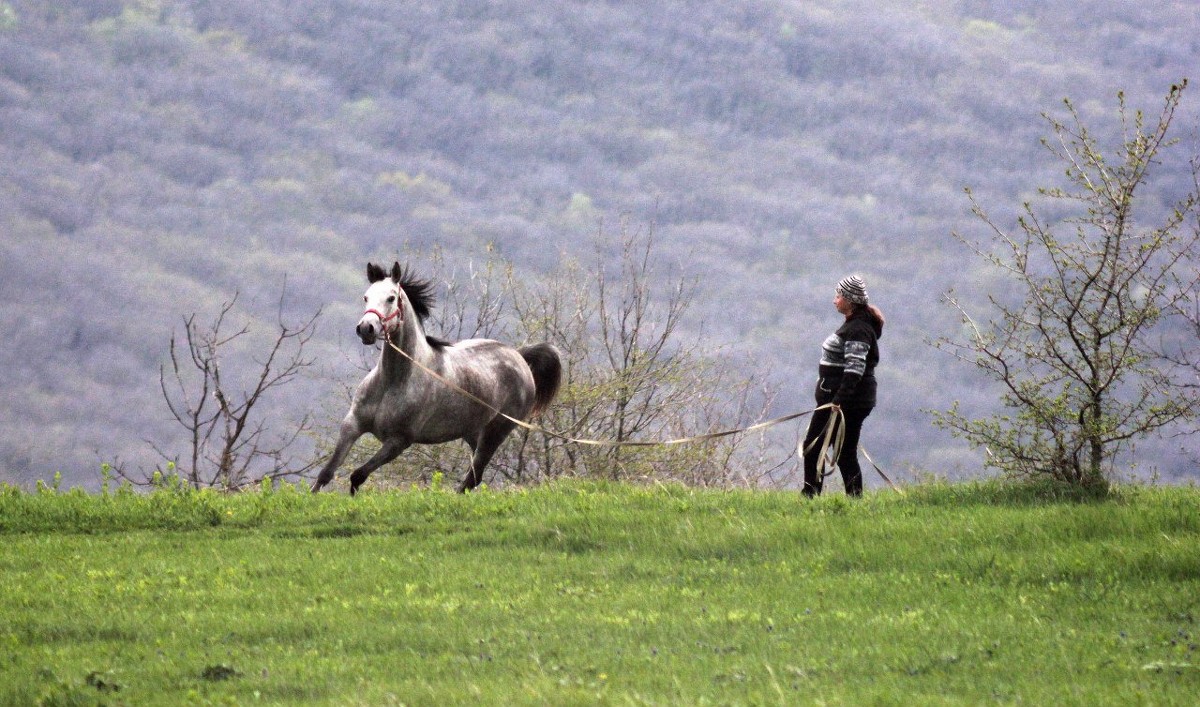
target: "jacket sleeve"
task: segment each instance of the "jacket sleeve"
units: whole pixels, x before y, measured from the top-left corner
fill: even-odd
[[[865,341],[860,338],[848,338],[844,343],[844,356],[845,366],[840,385],[831,402],[838,405],[852,398],[866,370],[867,360],[871,345],[869,341]]]

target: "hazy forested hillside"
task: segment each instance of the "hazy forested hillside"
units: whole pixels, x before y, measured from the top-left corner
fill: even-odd
[[[162,401],[157,377],[171,333],[190,312],[211,313],[238,292],[238,313],[271,322],[286,277],[288,316],[305,317],[323,306],[316,370],[273,407],[276,422],[338,402],[359,374],[353,327],[366,259],[399,259],[440,246],[454,263],[480,260],[489,244],[532,278],[569,257],[588,258],[597,234],[617,234],[620,222],[655,230],[663,272],[701,278],[688,326],[763,371],[779,414],[808,405],[820,341],[836,323],[830,302],[837,278],[860,271],[889,317],[880,376],[883,398],[863,441],[887,468],[949,475],[979,473],[978,455],[932,428],[922,410],[959,400],[985,410],[996,398],[966,369],[924,344],[957,325],[938,297],[949,287],[976,294],[998,284],[949,235],[977,229],[962,191],[967,185],[1001,221],[1063,173],[1037,141],[1049,131],[1040,115],[1070,96],[1099,134],[1115,130],[1115,94],[1123,89],[1131,105],[1156,113],[1170,84],[1200,68],[1200,5],[1182,0],[1071,2],[1064,0],[750,0],[725,2],[286,0],[0,0],[0,480],[27,482],[61,471],[71,483],[93,483],[101,460],[153,466],[146,439],[167,450],[182,443]],[[1148,217],[1188,188],[1183,166],[1196,144],[1200,96],[1192,88],[1177,124],[1182,143],[1145,194]],[[1175,438],[1140,456],[1141,472],[1176,477],[1195,467],[1197,439]]]

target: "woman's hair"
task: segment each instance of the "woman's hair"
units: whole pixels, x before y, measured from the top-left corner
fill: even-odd
[[[852,314],[856,314],[861,312],[866,314],[878,327],[882,328],[885,322],[885,317],[881,310],[875,304],[859,303],[852,303]]]

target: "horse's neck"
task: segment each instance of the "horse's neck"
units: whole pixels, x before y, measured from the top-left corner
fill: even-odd
[[[422,329],[410,311],[406,317],[402,336],[385,338],[380,364],[380,371],[384,379],[390,381],[408,377],[413,366],[412,359],[425,366],[432,366],[435,352],[428,342]]]

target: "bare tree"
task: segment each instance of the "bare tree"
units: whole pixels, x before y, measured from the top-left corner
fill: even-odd
[[[734,426],[746,415],[752,382],[723,364],[716,349],[706,348],[701,334],[682,332],[682,319],[692,301],[695,283],[675,274],[659,272],[654,229],[637,230],[622,222],[615,255],[602,252],[608,243],[602,228],[597,231],[595,263],[590,266],[571,261],[545,283],[514,288],[514,309],[528,338],[552,340],[564,354],[564,382],[558,401],[544,417],[545,425],[572,437],[620,442],[683,437]],[[563,475],[600,476],[616,479],[641,477],[670,478],[697,484],[724,484],[747,480],[751,475],[736,472],[745,437],[731,436],[696,444],[661,447],[582,446],[534,433],[520,461],[522,473],[536,472],[548,477]]]
[[[248,373],[230,375],[223,367],[227,352],[252,330],[248,322],[231,332],[229,322],[237,301],[236,293],[207,325],[198,321],[195,312],[183,319],[183,341],[172,332],[167,362],[160,367],[160,389],[171,415],[188,433],[189,446],[185,460],[152,446],[186,483],[195,488],[237,489],[269,479],[297,477],[312,469],[320,460],[315,456],[295,466],[291,451],[298,440],[313,428],[308,415],[282,433],[269,427],[263,403],[271,393],[289,384],[314,363],[304,352],[314,333],[320,311],[297,325],[288,324],[283,317],[284,295],[280,296],[274,338],[261,357],[252,358],[256,367]],[[138,484],[150,484],[150,478],[133,479],[123,472],[123,476]]]
[[[676,331],[694,293],[695,281],[676,280],[669,287],[667,297],[656,306],[655,289],[660,286],[651,259],[655,234],[652,227],[644,235],[622,227],[619,279],[613,284],[603,267],[598,270],[598,320],[606,367],[614,384],[610,412],[612,438],[617,441],[631,439],[655,426],[655,422],[669,416],[672,409],[680,409],[691,390],[677,385],[698,344],[682,349],[675,348]],[[610,460],[620,459],[621,447],[611,447]]]
[[[957,404],[945,413],[935,413],[935,422],[988,451],[988,464],[1010,473],[1031,477],[1047,476],[1081,486],[1105,485],[1117,454],[1138,439],[1194,417],[1197,410],[1196,389],[1183,388],[1157,344],[1168,311],[1179,310],[1187,288],[1180,288],[1180,278],[1196,283],[1183,269],[1184,258],[1196,248],[1200,235],[1180,228],[1197,210],[1197,191],[1186,194],[1154,228],[1139,225],[1140,203],[1135,197],[1168,145],[1167,135],[1186,82],[1172,87],[1157,121],[1147,127],[1141,112],[1128,114],[1123,95],[1118,95],[1122,142],[1113,161],[1108,160],[1070,102],[1064,102],[1070,119],[1064,123],[1047,115],[1054,136],[1042,142],[1065,165],[1069,188],[1040,189],[1049,207],[1066,205],[1071,215],[1055,227],[1026,202],[1014,234],[994,222],[972,196],[973,211],[988,227],[991,242],[980,243],[953,234],[1004,275],[1020,295],[1018,302],[1004,293],[988,297],[995,318],[982,324],[953,293],[946,295],[969,331],[966,341],[943,339],[935,344],[976,366],[1002,387],[1004,405],[1013,413],[974,420],[960,414]]]
[[[493,247],[489,243],[483,262],[470,261],[460,267],[447,261],[445,253],[438,247],[430,256],[431,265],[439,274],[444,294],[437,309],[430,315],[429,324],[430,332],[451,340],[481,337],[500,339],[509,339],[508,301],[513,273],[512,265],[498,259]]]

